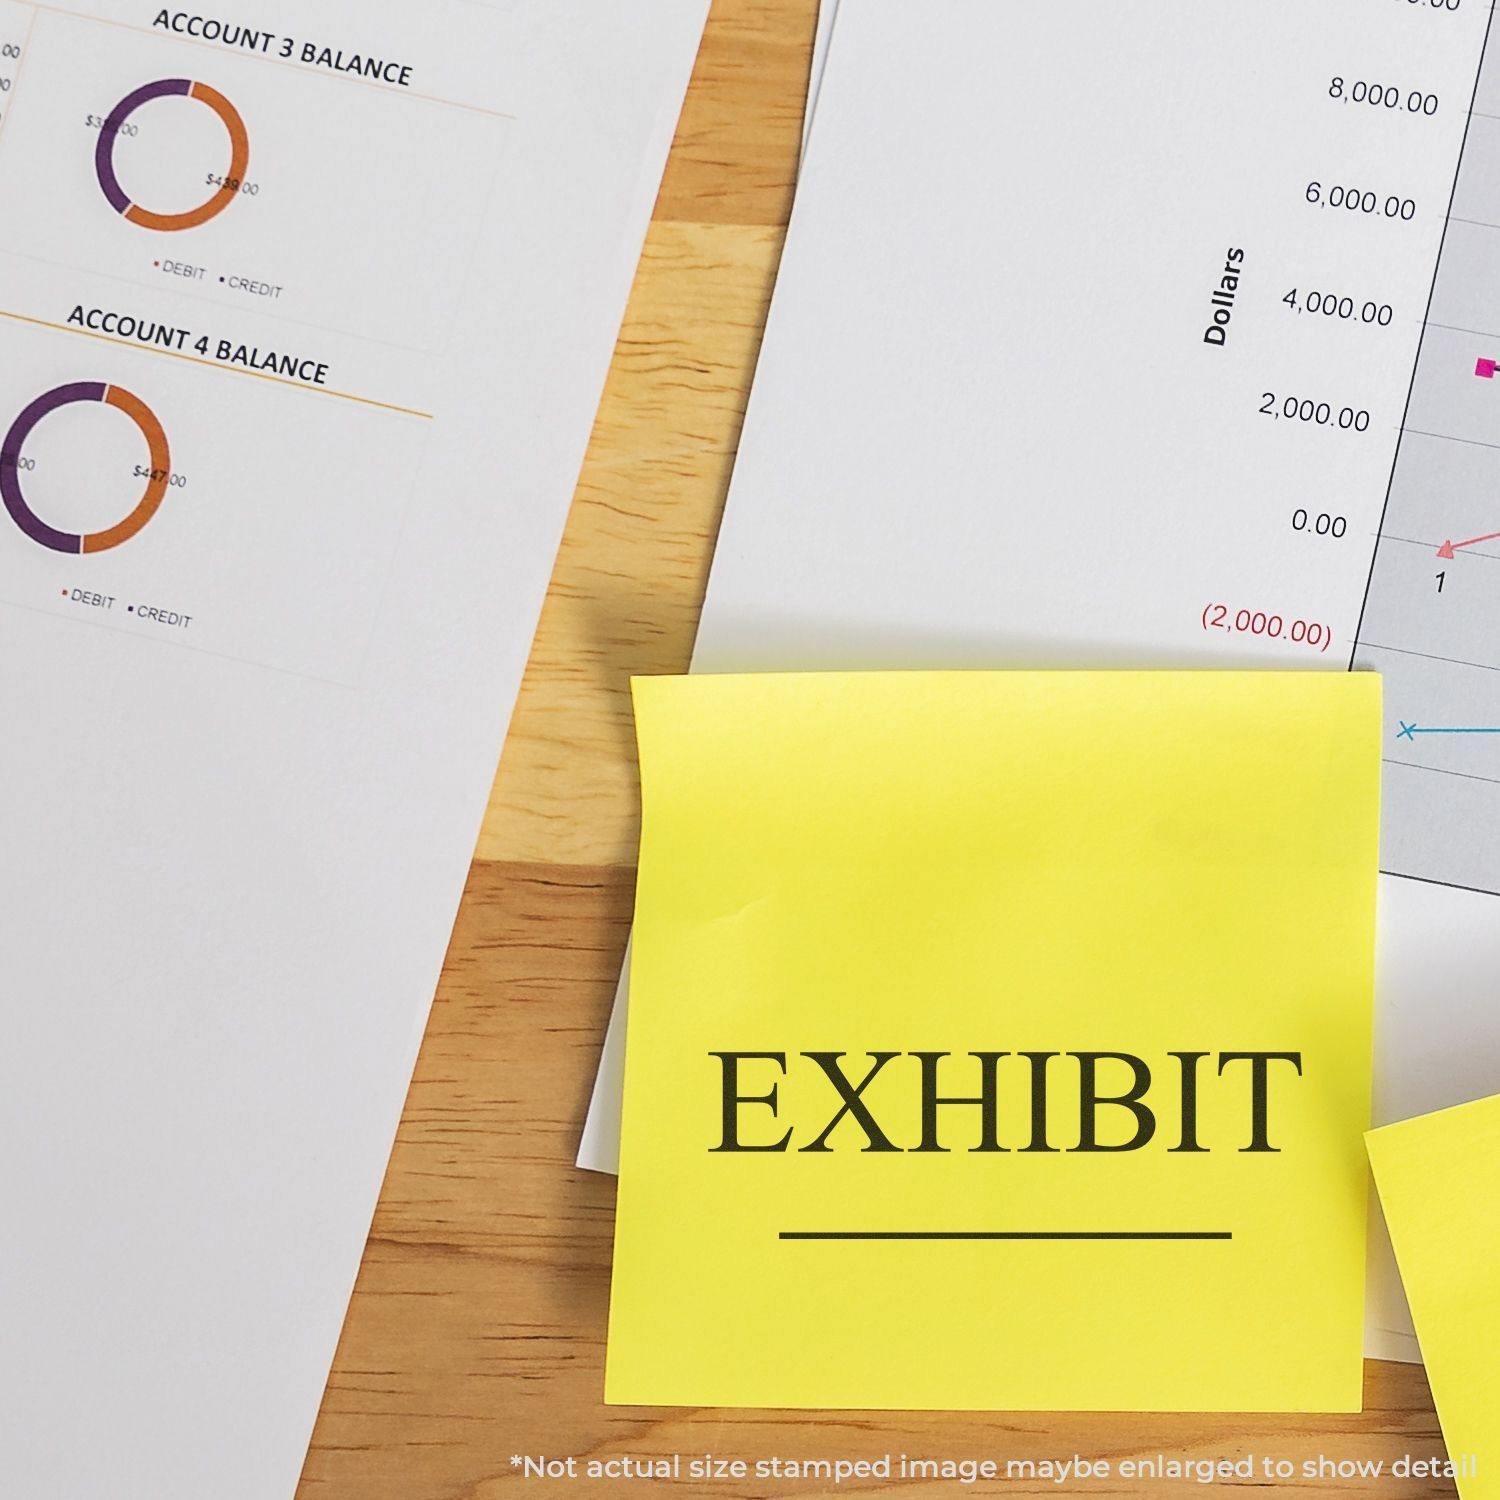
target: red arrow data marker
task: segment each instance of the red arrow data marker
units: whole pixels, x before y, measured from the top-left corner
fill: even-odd
[[[1437,553],[1438,557],[1445,560],[1453,560],[1457,552],[1490,541],[1500,539],[1500,531],[1464,541],[1456,542],[1450,540],[1446,541]]]

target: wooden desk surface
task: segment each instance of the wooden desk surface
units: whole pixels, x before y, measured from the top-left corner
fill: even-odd
[[[877,1457],[888,1451],[940,1458],[1156,1455],[1386,1458],[1443,1451],[1422,1370],[1370,1363],[1364,1416],[1283,1418],[797,1414],[606,1408],[601,1399],[615,1185],[571,1165],[629,924],[637,818],[628,677],[685,670],[793,192],[816,0],[716,0],[616,354],[301,1487],[300,1500],[489,1500],[512,1493],[590,1495],[604,1487],[522,1479],[513,1454]],[[1383,1495],[1452,1494],[1446,1481],[1278,1484],[1278,1494],[1378,1488]],[[660,1492],[747,1496],[835,1494],[817,1483],[765,1481]],[[951,1483],[899,1485],[903,1494],[954,1494]],[[1161,1484],[1133,1492],[1191,1494],[1193,1486]],[[1111,1481],[1090,1490],[1115,1496],[1129,1489]]]

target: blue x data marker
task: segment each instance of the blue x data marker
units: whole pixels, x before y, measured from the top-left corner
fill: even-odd
[[[1434,735],[1500,735],[1500,726],[1492,727],[1427,727],[1399,720],[1400,726],[1397,738],[1414,741],[1417,736]]]

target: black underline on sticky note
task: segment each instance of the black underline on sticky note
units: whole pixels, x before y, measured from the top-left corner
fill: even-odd
[[[778,1237],[781,1241],[1228,1241],[1234,1237],[1231,1231],[1049,1231],[1043,1230],[975,1231],[832,1231],[780,1231]]]

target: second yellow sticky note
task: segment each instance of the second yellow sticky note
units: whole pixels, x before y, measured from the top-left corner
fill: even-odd
[[[1492,1098],[1385,1127],[1368,1135],[1368,1150],[1407,1294],[1461,1500],[1496,1500],[1500,1495],[1500,1236],[1500,1098]]]

